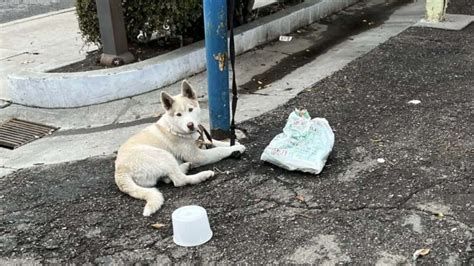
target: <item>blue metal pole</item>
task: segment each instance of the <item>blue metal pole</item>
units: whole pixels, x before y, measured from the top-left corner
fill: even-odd
[[[211,132],[212,136],[217,139],[229,138],[230,126],[229,91],[228,53],[227,30],[227,0],[204,0],[204,5],[205,45],[206,49],[208,88],[209,111]]]

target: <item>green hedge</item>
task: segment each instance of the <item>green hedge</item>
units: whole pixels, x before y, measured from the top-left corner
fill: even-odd
[[[202,28],[202,0],[155,0],[151,1],[139,0],[121,0],[123,10],[126,29],[129,42],[134,43],[138,42],[137,38],[141,30],[146,36],[150,36],[154,32],[162,32],[172,36],[183,35],[192,30],[193,25],[199,24]],[[100,44],[100,33],[95,0],[76,0],[76,11],[78,16],[79,26],[80,30],[85,41]],[[188,34],[192,35],[192,31]]]
[[[149,38],[155,32],[165,33],[169,36],[182,36],[191,37],[195,39],[202,39],[204,33],[202,11],[202,4],[203,0],[154,0],[150,1],[140,0],[121,0],[128,39],[130,43],[139,43],[137,36],[142,32]],[[101,45],[99,26],[96,7],[96,0],[76,0],[76,11],[78,16],[79,26],[80,30],[85,41],[95,43]],[[241,24],[246,22],[254,0],[235,0],[235,24]]]

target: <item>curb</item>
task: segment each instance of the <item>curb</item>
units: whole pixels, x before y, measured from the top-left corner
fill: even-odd
[[[61,13],[75,12],[76,8],[74,7],[70,7],[72,8],[63,9],[58,11],[54,11],[43,14],[38,15],[26,18],[15,20],[13,21],[0,24],[0,28],[3,28],[11,26],[17,24],[26,22],[43,18],[56,15],[63,14]]]
[[[204,41],[198,42],[163,55],[136,63],[116,68],[84,72],[70,73],[46,73],[24,72],[10,74],[7,81],[8,93],[12,102],[35,107],[56,108],[78,107],[102,103],[132,96],[161,88],[174,83],[186,77],[203,71],[206,67]],[[255,21],[237,28],[235,33],[236,53],[241,54],[255,47],[314,22],[328,15],[359,1],[360,0],[311,0]]]
[[[425,27],[441,29],[458,31],[463,29],[469,25],[470,23],[474,22],[474,16],[470,15],[450,14],[446,14],[445,17],[445,21],[437,22],[431,22],[424,19],[421,20],[414,25],[416,27]]]

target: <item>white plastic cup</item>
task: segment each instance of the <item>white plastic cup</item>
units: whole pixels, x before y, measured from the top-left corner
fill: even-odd
[[[176,244],[180,246],[188,247],[197,246],[205,243],[211,239],[213,234],[210,228],[209,222],[206,210],[199,206],[193,205],[188,206],[184,206],[177,209],[172,213],[173,239]]]

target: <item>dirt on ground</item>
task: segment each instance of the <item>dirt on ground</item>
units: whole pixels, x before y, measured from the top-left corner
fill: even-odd
[[[177,38],[173,38],[165,40],[155,40],[148,43],[139,45],[135,44],[130,44],[128,49],[130,53],[134,56],[135,62],[139,62],[145,60],[170,52],[181,47],[181,40]],[[102,49],[92,51],[87,55],[85,59],[62,67],[51,70],[48,72],[55,73],[81,72],[104,69],[116,67],[118,66],[109,66],[101,65],[100,58],[102,53]],[[184,41],[182,45],[187,45],[192,43],[194,40],[187,38],[185,43]]]
[[[417,260],[418,264],[428,265],[474,263],[472,228],[474,222],[473,187],[473,147],[474,42],[474,24],[459,32],[424,28],[410,28],[299,95],[284,106],[239,125],[249,136],[243,142],[249,150],[239,159],[228,159],[210,167],[219,172],[213,179],[197,185],[178,188],[163,184],[158,185],[165,198],[164,208],[151,217],[146,218],[141,215],[144,203],[121,193],[113,183],[114,158],[93,158],[82,161],[23,170],[0,179],[0,255],[2,263],[139,263],[267,263],[363,264],[372,263],[410,264],[415,249],[430,248],[429,254]],[[312,117],[326,117],[337,135],[334,149],[323,172],[317,176],[284,170],[259,160],[262,151],[274,136],[280,133],[288,116],[296,107],[308,109]],[[207,209],[214,235],[210,242],[195,248],[177,247],[172,240],[171,213],[178,207],[191,204],[200,205]],[[166,224],[165,228],[155,229],[150,225],[157,222]],[[420,100],[419,104],[409,104],[409,100]],[[377,158],[383,158],[386,162],[378,163]]]

